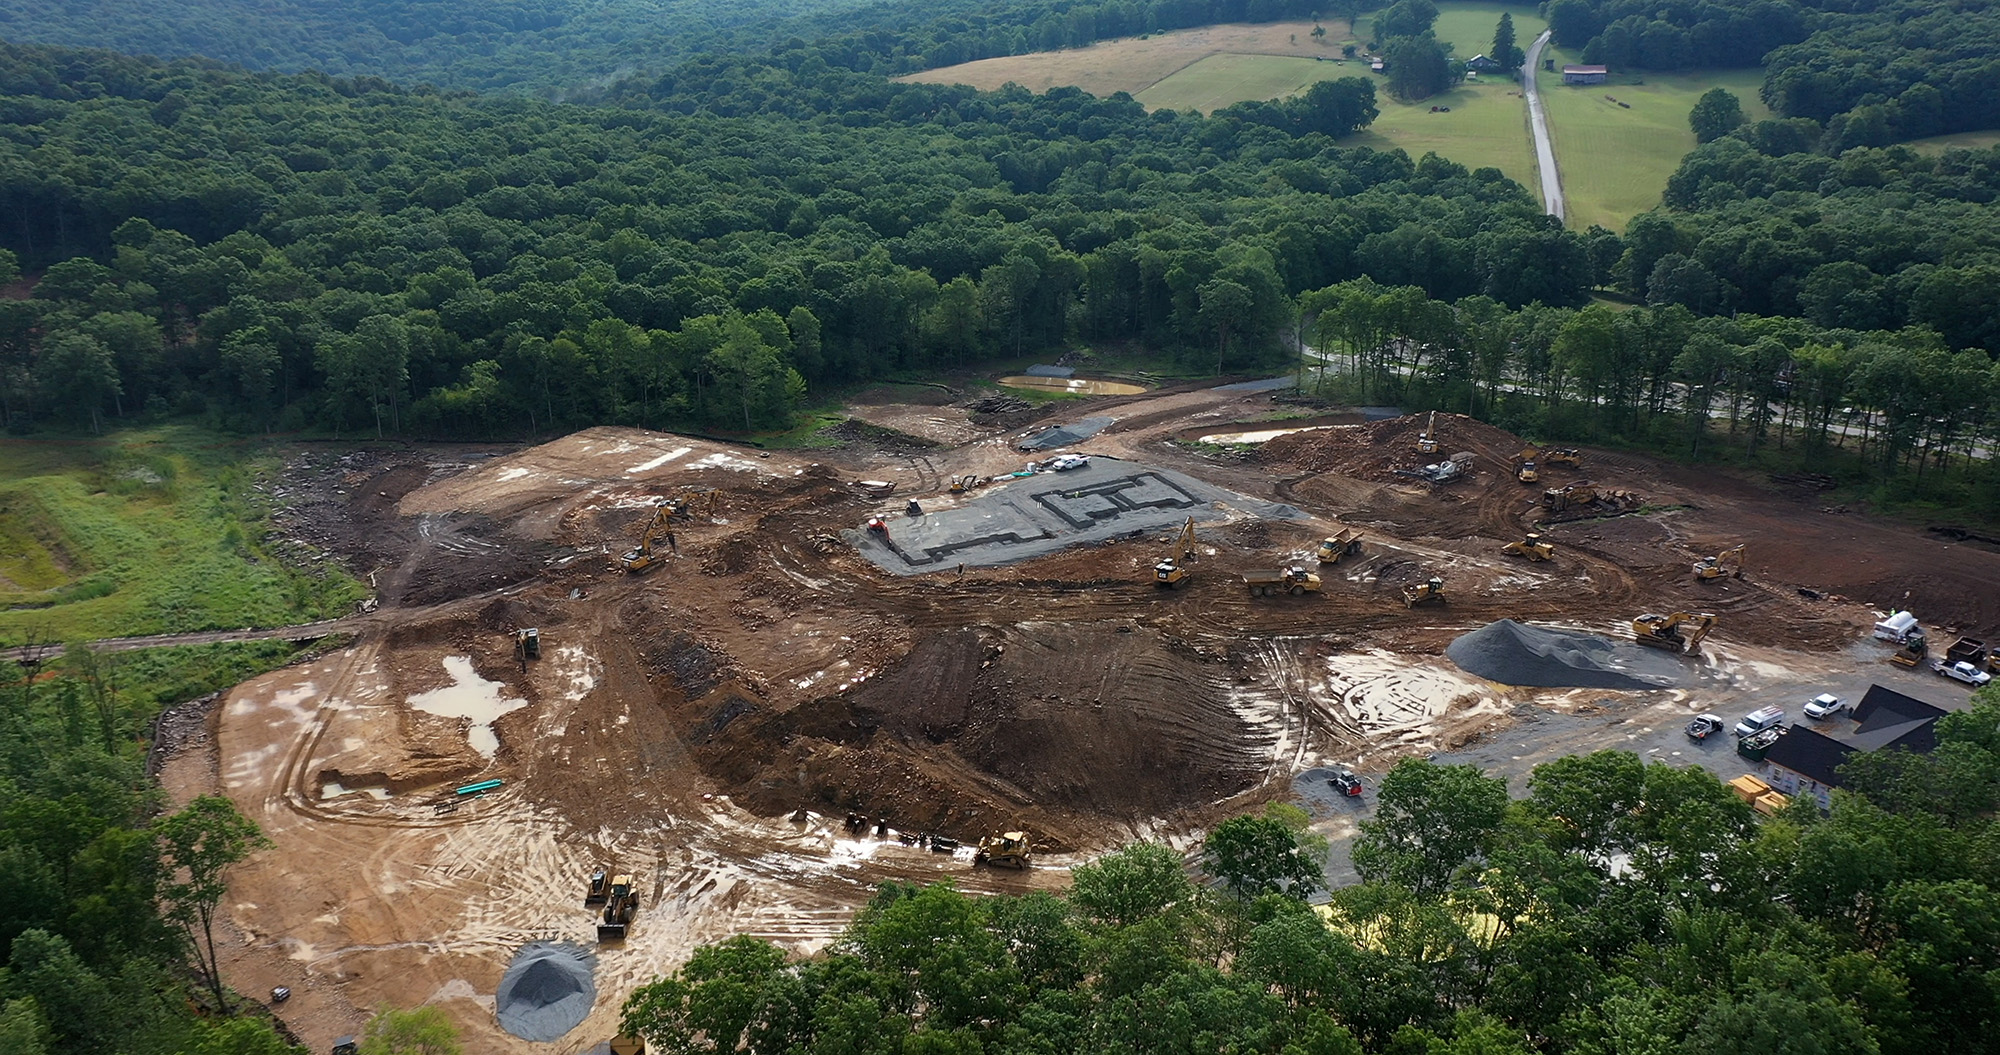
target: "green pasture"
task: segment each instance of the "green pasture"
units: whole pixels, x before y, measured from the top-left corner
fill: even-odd
[[[366,591],[327,561],[308,570],[286,566],[263,543],[266,509],[253,483],[279,466],[262,448],[198,430],[173,428],[120,434],[102,439],[0,441],[0,641],[15,643],[31,638],[51,641],[295,623],[345,613]]]
[[[1472,169],[1493,166],[1537,194],[1536,170],[1525,105],[1512,81],[1498,79],[1480,84],[1469,84],[1415,104],[1403,104],[1383,93],[1377,94],[1378,118],[1366,131],[1341,141],[1342,146],[1365,146],[1380,150],[1403,149],[1413,160],[1431,152]],[[1432,106],[1449,107],[1450,113],[1431,113]]]
[[[1902,144],[1924,154],[1936,155],[1952,149],[1980,150],[2000,146],[2000,130],[1982,130],[1911,140]]]
[[[1314,58],[1234,53],[1218,53],[1204,58],[1164,78],[1137,94],[1136,99],[1150,109],[1197,110],[1206,113],[1243,101],[1278,99],[1300,94],[1315,82],[1349,76],[1368,76],[1368,67],[1364,61],[1320,60]]]
[[[1548,111],[1553,143],[1566,197],[1568,227],[1580,231],[1596,223],[1619,232],[1633,216],[1657,206],[1668,179],[1696,144],[1687,117],[1700,95],[1715,87],[1727,88],[1740,99],[1746,116],[1754,121],[1772,116],[1757,96],[1764,77],[1760,69],[1700,71],[1680,74],[1612,74],[1605,85],[1563,86],[1559,72],[1537,71],[1538,84]],[[1556,54],[1557,68],[1576,59]]]
[[[1440,16],[1434,26],[1434,34],[1438,39],[1451,45],[1460,60],[1489,52],[1500,15],[1503,11],[1511,12],[1516,32],[1516,44],[1525,52],[1528,46],[1548,25],[1538,13],[1536,5],[1518,5],[1477,2],[1469,0],[1445,0],[1437,4]],[[1373,17],[1364,17],[1357,22],[1354,35],[1365,43],[1372,35]]]

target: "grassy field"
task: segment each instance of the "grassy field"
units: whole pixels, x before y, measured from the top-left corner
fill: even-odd
[[[1206,113],[1246,100],[1278,99],[1298,94],[1317,81],[1368,74],[1364,63],[1301,57],[1222,53],[1206,57],[1164,78],[1135,96],[1150,109],[1197,110]]]
[[[1466,0],[1446,0],[1437,4],[1439,17],[1433,28],[1437,39],[1452,45],[1456,56],[1463,60],[1489,52],[1501,11],[1511,12],[1516,32],[1517,45],[1524,50],[1546,27],[1546,22],[1537,12],[1536,5],[1514,5]],[[1363,17],[1357,25],[1357,35],[1365,42],[1372,34],[1372,19]]]
[[[282,625],[345,613],[366,591],[326,563],[309,573],[285,567],[259,541],[267,529],[256,479],[278,467],[262,447],[191,429],[172,428],[122,434],[95,440],[0,440],[0,640],[17,643],[31,636],[53,641],[207,629]]]
[[[902,78],[906,81],[965,84],[990,91],[1010,82],[1040,93],[1056,86],[1075,86],[1103,98],[1122,90],[1137,97],[1155,84],[1209,57],[1222,55],[1271,56],[1306,61],[1325,58],[1328,68],[1354,72],[1354,64],[1335,67],[1343,43],[1353,41],[1347,24],[1331,20],[1321,23],[1327,34],[1316,41],[1311,35],[1312,21],[1219,25],[1099,42],[1083,48],[992,58],[925,71]],[[1264,94],[1237,94],[1215,105],[1275,96]]]
[[[1903,144],[1925,154],[1936,155],[1952,149],[1985,149],[2000,145],[2000,130],[1984,130],[1932,137],[1908,141]]]
[[[1403,104],[1384,94],[1378,95],[1379,117],[1367,131],[1341,141],[1342,146],[1366,146],[1381,150],[1401,148],[1416,160],[1429,151],[1474,169],[1491,165],[1537,194],[1536,170],[1524,103],[1513,83],[1502,80],[1465,86],[1415,104]],[[1431,106],[1449,106],[1450,113],[1430,113]]]
[[[1538,82],[1548,110],[1552,136],[1567,202],[1567,223],[1571,229],[1582,230],[1595,223],[1619,232],[1632,217],[1657,205],[1667,181],[1684,155],[1697,146],[1687,116],[1702,93],[1721,86],[1737,95],[1749,120],[1761,120],[1771,115],[1757,96],[1764,75],[1759,69],[1668,74],[1613,74],[1604,86],[1563,86],[1559,73],[1538,71]],[[1576,59],[1557,54],[1557,67]]]

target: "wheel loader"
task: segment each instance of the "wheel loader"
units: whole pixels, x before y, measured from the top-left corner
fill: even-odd
[[[1332,536],[1324,538],[1317,549],[1316,558],[1321,563],[1336,564],[1345,557],[1357,555],[1361,552],[1361,536],[1357,529],[1345,528]]]
[[[1031,845],[1026,833],[1022,831],[1012,831],[996,835],[981,838],[974,855],[974,863],[999,867],[1020,869],[1029,867],[1031,860]]]
[[[1717,624],[1717,617],[1709,613],[1674,612],[1670,614],[1649,613],[1638,616],[1631,622],[1635,643],[1687,654],[1695,653]]]
[[[628,874],[619,874],[612,879],[610,888],[600,920],[597,926],[597,937],[600,942],[624,940],[637,908],[637,895],[633,885],[633,877]]]
[[[1524,540],[1508,544],[1502,550],[1503,554],[1522,557],[1534,562],[1541,562],[1551,560],[1555,549],[1552,544],[1544,541],[1539,533],[1528,533]]]
[[[1419,606],[1446,605],[1448,601],[1442,579],[1434,576],[1425,583],[1405,586],[1403,594],[1407,607],[1414,608]]]

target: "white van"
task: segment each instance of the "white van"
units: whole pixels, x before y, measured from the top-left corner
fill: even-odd
[[[1785,713],[1782,708],[1771,706],[1753,712],[1747,716],[1734,727],[1734,733],[1738,738],[1748,737],[1783,724]]]

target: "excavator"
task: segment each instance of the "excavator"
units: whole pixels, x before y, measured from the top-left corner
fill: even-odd
[[[974,855],[974,865],[983,864],[999,867],[1019,869],[1026,868],[1031,864],[1031,846],[1027,834],[1022,831],[1012,831],[1000,834],[981,838]]]
[[[1361,552],[1361,533],[1355,528],[1344,528],[1334,535],[1323,539],[1318,548],[1316,558],[1320,563],[1336,564],[1345,557],[1357,555]]]
[[[1739,545],[1733,548],[1723,551],[1714,556],[1707,557],[1692,564],[1693,572],[1698,580],[1705,581],[1723,577],[1727,575],[1740,579],[1743,575],[1745,546]]]
[[[1429,416],[1426,427],[1420,434],[1417,440],[1416,446],[1418,453],[1428,455],[1439,453],[1440,446],[1435,425],[1436,412],[1432,411]]]
[[[1554,551],[1553,545],[1544,541],[1539,533],[1528,533],[1524,540],[1511,543],[1503,547],[1502,554],[1522,557],[1534,562],[1542,562],[1552,559]]]
[[[1717,623],[1717,617],[1709,613],[1674,612],[1666,615],[1654,613],[1642,614],[1632,621],[1633,637],[1638,644],[1671,650],[1683,654],[1692,654],[1698,650],[1702,641],[1711,633]],[[1693,630],[1683,629],[1691,625]]]
[[[649,570],[661,560],[654,547],[658,539],[671,534],[671,526],[674,518],[686,515],[688,501],[685,497],[660,501],[655,507],[654,515],[641,532],[638,546],[620,556],[620,563],[625,571],[636,574]]]
[[[612,879],[604,909],[597,927],[597,937],[600,942],[623,940],[637,909],[637,895],[633,885],[633,877],[628,874],[619,874]]]
[[[1172,589],[1187,576],[1187,564],[1192,561],[1196,552],[1195,544],[1194,519],[1190,515],[1176,537],[1171,555],[1163,558],[1154,566],[1156,587]]]
[[[1431,605],[1444,605],[1448,603],[1442,578],[1434,576],[1425,583],[1406,586],[1403,592],[1406,606],[1412,608]]]

